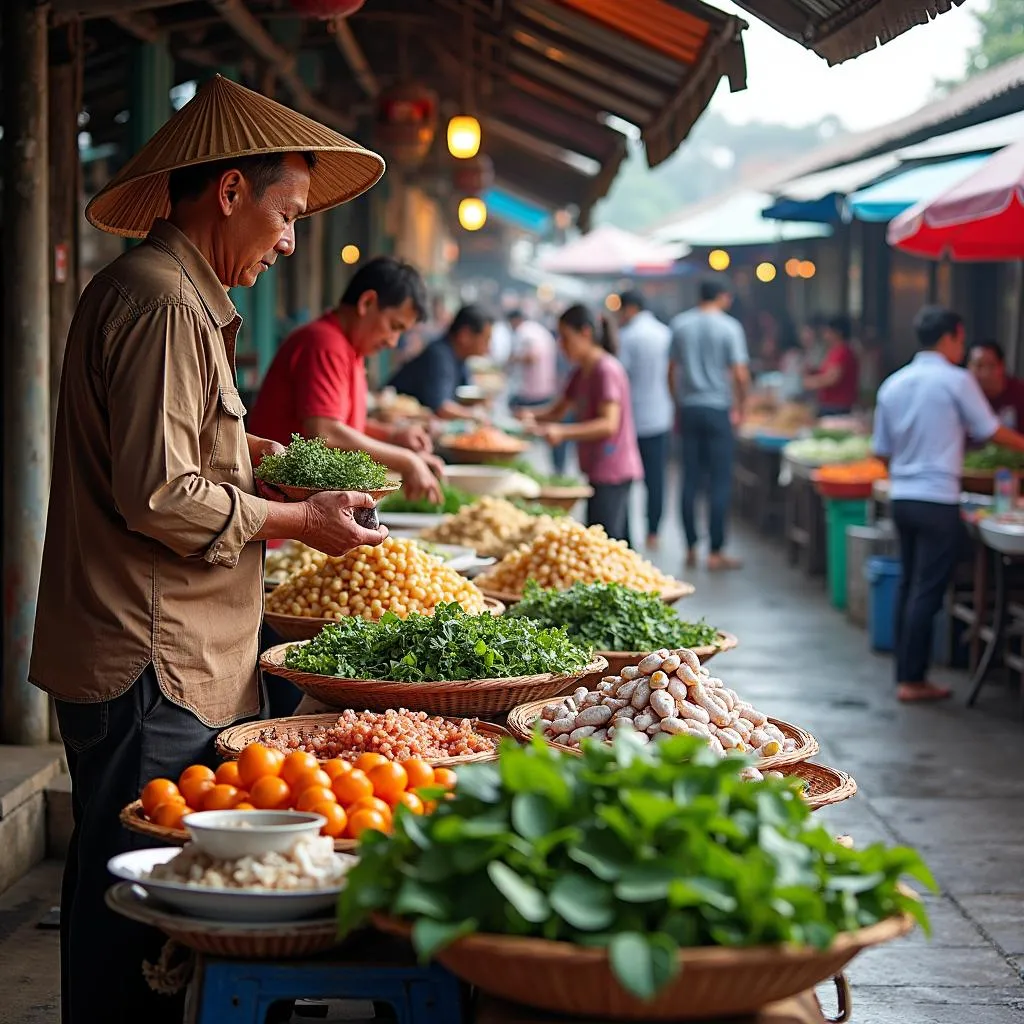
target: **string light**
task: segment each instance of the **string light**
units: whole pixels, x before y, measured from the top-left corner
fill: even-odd
[[[458,210],[458,219],[462,228],[468,231],[476,231],[483,227],[487,219],[487,207],[483,200],[477,197],[468,197],[461,200]]]
[[[474,117],[467,115],[459,115],[451,118],[447,128],[447,142],[450,154],[459,159],[469,159],[475,156],[479,152],[481,141],[481,129],[479,121]]]
[[[622,306],[621,297],[617,294],[613,293],[608,295],[605,301],[605,305],[608,310],[612,312],[616,312],[620,310]]]
[[[361,254],[359,247],[353,244],[347,244],[341,250],[340,257],[342,262],[348,265],[356,264],[359,261]]]
[[[777,275],[777,269],[773,263],[767,261],[758,264],[755,270],[755,275],[760,282],[767,283],[774,281]]]
[[[789,258],[785,264],[785,271],[788,276],[793,278],[801,276],[801,271],[802,261],[796,258]]]
[[[710,252],[708,256],[708,263],[711,269],[720,272],[725,271],[731,265],[731,257],[727,251],[720,249],[715,249]]]
[[[804,279],[810,279],[814,277],[816,273],[816,266],[812,260],[805,260],[800,263],[799,272],[799,276]]]

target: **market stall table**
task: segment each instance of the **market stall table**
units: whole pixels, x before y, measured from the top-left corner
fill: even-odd
[[[783,515],[783,496],[779,481],[781,463],[780,448],[789,439],[740,434],[737,438],[734,478],[737,495],[737,510],[742,518],[751,523],[764,535],[774,534],[782,529]]]
[[[824,505],[815,489],[812,478],[815,467],[788,457],[783,453],[781,457],[780,483],[783,494],[784,520],[784,538],[789,564],[800,566],[808,576],[816,577],[824,575],[826,565],[826,539]]]

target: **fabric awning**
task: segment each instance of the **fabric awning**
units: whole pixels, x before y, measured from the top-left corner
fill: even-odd
[[[863,221],[879,223],[887,222],[919,202],[925,202],[947,190],[969,175],[988,158],[984,155],[971,155],[948,161],[912,167],[851,195],[849,199],[849,206],[853,216]]]
[[[923,142],[898,150],[895,155],[904,160],[932,159],[998,150],[1014,143],[1024,138],[1024,112],[1018,112],[973,126],[938,136]]]
[[[481,196],[487,206],[488,214],[516,228],[538,235],[545,234],[551,224],[549,211],[537,204],[527,200],[499,187],[492,187]]]
[[[659,241],[681,243],[696,248],[704,248],[770,244],[776,242],[829,236],[833,230],[827,224],[768,220],[762,216],[763,211],[772,204],[773,197],[766,193],[749,190],[741,190],[704,204],[688,215],[684,212],[678,219],[656,230],[651,237]]]
[[[772,189],[777,198],[773,204],[763,211],[763,216],[770,219],[827,223],[836,223],[842,220],[846,196],[898,167],[900,162],[895,155],[885,154],[796,178]]]

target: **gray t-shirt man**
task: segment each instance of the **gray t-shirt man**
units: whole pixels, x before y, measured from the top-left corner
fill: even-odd
[[[675,317],[671,322],[672,336],[670,358],[675,367],[676,402],[682,407],[701,407],[729,410],[734,402],[733,367],[747,364],[749,360],[744,330],[736,319],[715,306],[698,306]]]

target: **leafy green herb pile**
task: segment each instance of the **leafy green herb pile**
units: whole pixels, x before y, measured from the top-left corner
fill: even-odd
[[[315,639],[304,645],[291,647],[286,656],[287,667],[329,676],[400,681],[434,681],[503,678],[552,672],[559,673],[581,669],[591,662],[590,650],[570,640],[563,629],[547,629],[531,621],[487,614],[469,615],[456,602],[438,606],[431,617],[412,613],[403,620],[389,611],[376,623],[353,617],[325,626]]]
[[[718,631],[704,622],[685,622],[657,595],[634,590],[617,583],[575,583],[567,590],[542,589],[534,580],[528,580],[524,592],[523,599],[507,611],[506,616],[530,618],[544,625],[562,625],[570,636],[600,651],[649,651],[661,648],[700,647],[717,643]]]
[[[425,499],[409,500],[402,492],[385,497],[378,506],[381,512],[404,513],[421,513],[454,514],[463,507],[472,504],[477,500],[476,496],[442,484],[443,501],[439,504]]]
[[[572,487],[579,486],[581,482],[580,478],[564,475],[546,475],[539,471],[527,459],[516,459],[512,460],[492,460],[490,464],[510,469],[533,480],[543,487]]]
[[[357,863],[338,902],[341,931],[352,931],[375,909],[413,922],[413,941],[421,958],[473,932],[535,937],[608,948],[613,971],[622,986],[641,998],[650,998],[676,973],[678,948],[714,945],[736,947],[785,942],[826,948],[838,934],[908,911],[927,927],[924,907],[896,887],[905,874],[934,889],[933,878],[915,851],[875,844],[861,851],[847,850],[823,827],[815,825],[792,783],[784,780],[742,781],[737,774],[745,759],[715,757],[699,739],[679,736],[663,744],[642,747],[625,734],[609,745],[585,743],[582,758],[561,755],[536,738],[527,748],[503,742],[498,762],[460,766],[454,798],[440,803],[433,815],[417,817],[400,808],[392,835],[364,832]]]
[[[988,471],[1006,468],[1017,470],[1024,469],[1024,454],[995,444],[989,444],[980,449],[969,451],[964,456],[963,465],[965,469],[983,470]]]
[[[382,488],[388,484],[386,467],[373,460],[367,453],[360,451],[345,451],[329,447],[323,438],[304,438],[294,433],[291,442],[283,454],[265,456],[255,471],[257,477],[269,484],[339,490],[370,490]]]
[[[811,430],[811,437],[817,440],[844,441],[855,435],[853,431],[830,428],[816,427]]]

